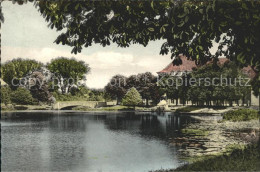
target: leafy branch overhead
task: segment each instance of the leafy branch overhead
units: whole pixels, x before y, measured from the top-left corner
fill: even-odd
[[[259,59],[260,17],[260,1],[240,1],[236,0],[228,1],[209,1],[205,2],[199,1],[174,1],[170,0],[168,1],[58,1],[54,2],[50,1],[42,1],[36,2],[40,12],[49,24],[50,28],[64,32],[54,41],[58,44],[68,45],[73,47],[72,52],[75,53],[81,52],[82,48],[90,46],[95,42],[104,46],[110,45],[112,42],[117,44],[121,47],[127,47],[133,44],[139,44],[146,46],[150,41],[162,39],[166,41],[161,48],[161,54],[166,54],[171,53],[173,58],[183,54],[190,58],[197,61],[198,64],[202,64],[209,60],[224,55],[244,66],[250,65],[259,71],[260,65]],[[213,54],[209,51],[212,46],[213,39],[219,43],[218,51]]]

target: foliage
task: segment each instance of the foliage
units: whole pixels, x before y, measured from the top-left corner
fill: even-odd
[[[71,92],[67,94],[63,94],[57,91],[53,92],[53,96],[55,97],[57,101],[104,101],[104,92],[103,90],[89,89],[87,87],[81,86],[80,87],[79,86],[75,92]]]
[[[107,100],[116,99],[117,99],[118,103],[121,101],[122,97],[126,94],[126,90],[131,89],[129,88],[135,87],[140,94],[143,99],[146,99],[146,104],[148,107],[148,100],[152,100],[154,104],[157,104],[160,99],[161,93],[160,95],[159,88],[157,85],[157,78],[149,72],[144,72],[146,73],[140,73],[136,75],[132,75],[128,77],[123,76],[121,75],[117,75],[113,76],[109,83],[105,86],[105,91],[104,95]]]
[[[1,66],[1,74],[3,79],[12,89],[16,89],[19,85],[19,79],[20,79],[26,76],[26,75],[43,66],[43,64],[34,60],[22,59],[23,58],[19,58],[8,61],[2,65]],[[12,80],[14,79],[14,84],[12,84]]]
[[[200,61],[207,60],[207,58],[212,57],[209,51],[212,45],[212,39],[221,43],[219,50],[215,55],[217,57],[224,53],[231,57],[235,52],[237,60],[244,64],[245,63],[258,66],[260,65],[257,59],[259,52],[257,48],[259,44],[259,23],[260,19],[259,14],[259,10],[260,4],[255,1],[241,1],[236,0],[232,1],[209,1],[205,2],[195,1],[143,1],[139,2],[125,1],[115,2],[111,1],[105,2],[80,1],[74,2],[63,1],[59,2],[54,2],[44,1],[38,3],[40,11],[45,19],[50,23],[50,27],[58,30],[67,29],[66,33],[63,33],[57,38],[56,43],[60,43],[75,47],[71,51],[76,53],[81,51],[83,44],[86,48],[94,43],[99,43],[104,46],[109,45],[111,41],[116,43],[120,46],[124,47],[128,46],[132,43],[138,43],[143,45],[147,45],[149,41],[163,38],[168,41],[162,46],[162,54],[166,53],[170,50],[177,57],[181,52],[195,60],[198,55]],[[223,50],[223,45],[228,45],[227,50]],[[221,40],[222,33],[226,33],[226,36]]]
[[[260,169],[259,163],[260,155],[260,145],[250,145],[244,149],[236,149],[232,151],[229,155],[225,155],[227,154],[216,156],[206,157],[203,159],[198,161],[191,164],[185,165],[176,169],[171,171],[259,171]]]
[[[123,105],[130,106],[134,106],[134,107],[138,105],[141,105],[142,103],[142,99],[140,93],[135,89],[137,88],[132,87],[132,88],[128,90],[128,91],[122,100]]]
[[[119,103],[125,94],[126,92],[126,77],[122,75],[116,75],[112,77],[109,83],[105,86],[104,91],[105,89],[105,94],[109,94],[110,95],[112,99],[116,99],[117,100],[117,104],[119,104]]]
[[[43,73],[39,71],[36,71],[29,75],[29,82],[28,86],[31,93],[33,97],[34,98],[42,102],[47,102],[52,95],[51,94],[49,91],[48,86],[48,82],[47,84],[46,78]]]
[[[190,87],[189,82],[182,82],[190,79],[190,74],[186,74],[188,75],[180,76],[175,76],[167,75],[161,76],[160,80],[159,80],[158,84],[161,89],[161,91],[167,95],[167,98],[172,99],[176,99],[176,105],[178,105],[178,99],[181,98],[182,100],[182,104],[184,105],[187,103],[184,101],[188,100],[187,93]]]
[[[53,95],[57,101],[88,101],[88,98],[87,98],[83,96],[74,96],[69,93],[67,94],[62,94],[58,92],[53,92]]]
[[[140,73],[136,75],[132,75],[126,79],[126,89],[131,89],[129,88],[135,87],[140,94],[143,99],[146,99],[146,106],[148,106],[148,100],[152,100],[154,104],[157,104],[159,102],[160,98],[160,96],[157,85],[157,78],[150,72],[146,72],[144,73]]]
[[[30,91],[25,88],[21,87],[18,87],[17,89],[10,94],[10,98],[12,102],[20,105],[24,105],[33,104],[34,100],[30,92]]]
[[[237,109],[239,110],[230,111],[224,114],[223,116],[223,120],[234,121],[246,121],[255,119],[259,119],[260,116],[259,115],[257,110],[249,109]]]
[[[103,90],[101,89],[91,89],[89,95],[89,100],[94,101],[105,101],[105,95]]]
[[[11,91],[10,87],[1,87],[0,91],[1,89],[1,103],[4,103],[6,105],[10,103],[11,103],[10,95]]]
[[[69,87],[75,84],[77,85],[82,79],[85,79],[85,76],[90,70],[89,66],[83,61],[77,61],[76,59],[72,58],[71,59],[63,57],[59,57],[59,58],[54,59],[49,63],[47,64],[47,68],[57,77],[59,84],[62,90],[62,93],[66,93],[66,90],[70,88]]]
[[[217,105],[223,105],[224,101],[228,101],[232,106],[232,102],[242,99],[244,104],[245,101],[249,99],[248,95],[250,95],[250,87],[246,86],[247,80],[241,79],[239,82],[238,78],[246,78],[239,68],[232,62],[227,62],[223,65],[216,66],[213,64],[208,64],[202,67],[198,68],[193,71],[191,75],[192,79],[196,80],[197,82],[189,88],[187,92],[188,98],[190,100],[198,105],[204,105],[205,102],[207,106],[212,106],[211,101],[215,101]]]

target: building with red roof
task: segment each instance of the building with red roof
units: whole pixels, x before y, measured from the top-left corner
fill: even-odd
[[[160,76],[158,77],[165,75],[178,76],[182,76],[186,74],[191,73],[193,70],[194,69],[199,67],[195,64],[195,61],[189,60],[186,56],[182,55],[181,55],[179,56],[182,61],[182,64],[178,65],[173,64],[172,62],[163,69],[156,73]],[[249,66],[248,67],[244,67],[242,70],[242,72],[250,78],[252,79],[253,78],[256,76],[256,72]],[[259,106],[259,103],[258,98],[251,94],[251,99],[249,103],[250,104],[257,106]],[[226,58],[219,58],[218,64],[222,65],[230,60]],[[207,63],[211,63],[213,62],[209,62]]]
[[[164,74],[175,76],[181,76],[186,73],[186,74],[192,72],[193,70],[194,69],[198,67],[195,63],[195,61],[189,60],[186,56],[182,55],[179,56],[182,61],[182,64],[180,65],[176,65],[172,63],[172,62],[168,65],[162,70],[156,73],[159,75],[166,75]],[[254,78],[256,74],[253,69],[249,66],[248,67],[244,67],[242,70],[242,72],[252,79],[253,78]],[[226,58],[219,58],[218,64],[222,65],[230,60]],[[210,63],[212,62],[207,62]]]

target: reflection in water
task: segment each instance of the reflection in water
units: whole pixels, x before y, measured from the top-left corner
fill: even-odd
[[[17,118],[6,119],[1,121],[2,139],[2,170],[7,170],[12,171],[16,170],[29,171],[145,171],[171,168],[175,168],[182,163],[177,152],[178,148],[169,145],[168,138],[178,137],[180,133],[180,129],[190,122],[196,122],[186,117],[181,118],[170,113],[166,113],[163,115],[149,114],[119,113],[97,113],[63,113],[43,114],[23,113],[17,115]]]

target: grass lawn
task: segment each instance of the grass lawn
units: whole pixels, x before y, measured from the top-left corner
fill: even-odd
[[[170,171],[260,171],[260,148],[259,143],[257,147],[257,145],[251,145],[247,147],[244,149],[235,149],[231,152],[232,153],[215,156],[206,156],[195,162],[191,164],[185,165],[174,170],[167,170]]]

